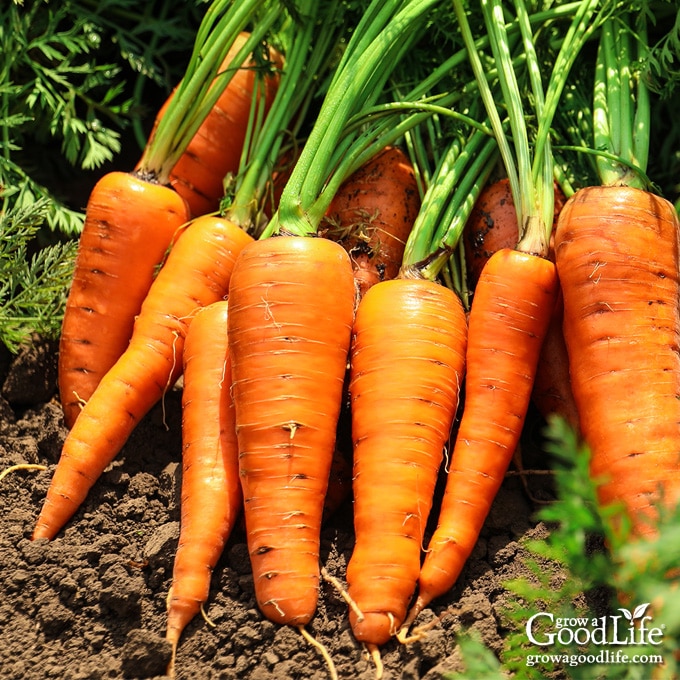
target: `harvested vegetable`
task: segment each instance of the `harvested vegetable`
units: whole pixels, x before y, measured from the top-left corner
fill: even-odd
[[[227,339],[228,302],[218,301],[198,310],[187,331],[183,354],[182,431],[182,481],[180,535],[174,562],[172,584],[168,599],[168,614],[166,637],[173,645],[173,659],[168,674],[173,675],[174,655],[180,638],[185,628],[208,599],[211,576],[242,507],[242,495],[238,471],[238,451],[233,403],[231,395],[231,373]]]
[[[396,146],[385,148],[346,180],[335,195],[320,228],[320,234],[340,243],[349,253],[361,297],[377,282],[395,278],[399,272],[406,242],[420,208],[420,194],[413,167],[405,153]]]
[[[582,434],[591,451],[591,475],[600,482],[599,499],[606,506],[618,504],[624,507],[614,520],[617,526],[631,521],[635,535],[652,536],[659,503],[677,504],[680,494],[678,470],[680,443],[680,358],[677,351],[680,330],[678,265],[680,229],[677,212],[670,202],[647,190],[646,171],[649,143],[649,96],[643,78],[631,71],[633,62],[646,53],[644,18],[631,11],[606,23],[601,32],[594,93],[594,146],[602,153],[597,157],[601,186],[584,187],[566,202],[556,229],[555,248],[564,299],[564,328],[574,395],[579,412]]]
[[[33,539],[53,539],[82,504],[92,486],[121,449],[140,420],[175,383],[182,371],[182,352],[187,332],[194,314],[201,308],[221,299],[226,295],[232,270],[239,253],[253,238],[231,222],[215,216],[205,216],[190,223],[172,247],[165,263],[152,285],[136,320],[129,346],[114,365],[105,375],[84,407],[66,439],[44,503],[34,528]]]
[[[63,320],[59,357],[59,387],[66,425],[71,427],[101,379],[125,350],[130,340],[135,318],[172,240],[181,226],[191,218],[186,202],[168,184],[170,172],[233,74],[229,68],[213,83],[229,48],[249,20],[260,10],[257,28],[240,51],[241,62],[271,24],[280,10],[260,7],[260,2],[249,0],[234,5],[226,0],[213,0],[203,19],[184,81],[178,88],[139,165],[133,173],[113,172],[98,182],[89,199],[73,280]]]

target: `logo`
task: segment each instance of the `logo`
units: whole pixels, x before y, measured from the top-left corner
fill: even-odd
[[[530,617],[526,625],[526,635],[532,644],[542,647],[553,645],[573,645],[584,646],[589,645],[608,646],[661,645],[663,638],[663,627],[653,626],[652,617],[645,614],[650,603],[643,603],[631,611],[624,608],[618,608],[619,614],[590,618],[558,618],[547,612],[539,612]]]

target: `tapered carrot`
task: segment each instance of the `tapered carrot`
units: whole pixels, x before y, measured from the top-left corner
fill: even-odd
[[[382,645],[398,630],[404,619],[418,580],[424,532],[433,500],[435,483],[458,404],[464,371],[467,324],[461,301],[453,291],[427,279],[398,279],[378,283],[368,291],[358,307],[353,334],[350,387],[354,452],[353,486],[355,503],[354,517],[356,541],[347,569],[348,593],[361,612],[349,611],[354,637],[372,647]]]
[[[337,243],[316,237],[274,236],[246,246],[237,262],[230,282],[228,332],[239,451],[240,476],[243,490],[245,521],[257,601],[262,612],[273,622],[302,626],[315,614],[318,597],[320,526],[335,441],[354,310],[354,282],[348,255]]]
[[[174,563],[172,582],[168,602],[166,637],[173,645],[173,658],[182,632],[208,598],[211,576],[242,507],[242,495],[238,472],[238,456],[233,403],[231,396],[231,372],[227,342],[228,302],[219,301],[202,308],[195,314],[187,332],[183,354],[182,431],[182,480],[180,536]]]
[[[189,218],[188,208],[184,200],[170,188],[143,179],[131,173],[113,172],[104,176],[95,186],[89,199],[72,282],[65,309],[61,332],[58,363],[59,392],[66,425],[72,427],[83,405],[90,397],[103,376],[122,354],[129,342],[135,317],[138,313],[156,272],[174,235]]]
[[[454,584],[475,544],[517,445],[525,418],[541,346],[546,333],[556,294],[556,271],[553,263],[544,258],[514,250],[503,249],[492,255],[481,274],[470,311],[466,363],[465,403],[452,454],[437,527],[429,542],[419,579],[417,600],[409,615],[407,625],[431,601],[448,591]]]
[[[601,186],[581,189],[565,205],[556,230],[556,255],[564,299],[564,331],[569,354],[573,393],[578,407],[582,433],[592,452],[591,469],[595,479],[604,481],[599,495],[603,504],[623,503],[636,533],[642,535],[653,534],[660,489],[670,505],[680,500],[680,376],[679,249],[680,227],[674,206],[664,199],[634,187]]]
[[[43,506],[34,529],[33,538],[53,538],[82,504],[92,486],[121,449],[140,420],[176,381],[182,370],[182,351],[187,330],[197,309],[224,298],[235,261],[242,248],[253,239],[236,225],[221,218],[206,216],[191,223],[172,248],[165,263],[151,287],[136,321],[128,348],[104,377],[80,414],[64,443],[60,458]]]
[[[337,241],[350,253],[361,297],[374,283],[395,278],[399,272],[406,242],[420,208],[420,196],[413,166],[404,152],[397,147],[391,146],[380,152],[345,181],[336,194],[326,214],[320,230],[321,235]]]
[[[270,108],[279,83],[279,72],[283,65],[283,58],[279,52],[269,45],[259,64],[252,57],[236,69],[229,83],[187,146],[185,151],[169,173],[169,183],[187,202],[194,217],[217,211],[225,192],[224,183],[229,174],[235,174],[239,169],[254,106],[260,106],[257,116],[264,117]],[[229,68],[251,33],[241,32],[234,41],[222,65],[224,69]],[[158,121],[164,116],[173,96],[173,92],[157,113],[154,129],[158,127]]]

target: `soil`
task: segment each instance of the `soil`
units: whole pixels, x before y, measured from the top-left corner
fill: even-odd
[[[56,343],[39,341],[15,357],[0,354],[0,471],[17,464],[43,464],[47,470],[15,470],[0,480],[0,664],[3,680],[95,680],[107,678],[162,678],[171,653],[164,639],[165,609],[179,529],[181,387],[177,387],[140,424],[117,459],[110,465],[68,527],[52,542],[29,540],[66,433],[56,395]],[[462,629],[476,629],[490,649],[498,651],[507,632],[501,609],[511,595],[504,587],[505,580],[525,573],[523,540],[546,535],[546,527],[531,520],[535,507],[517,476],[508,476],[495,503],[476,548],[455,588],[420,615],[419,624],[441,617],[425,638],[407,645],[391,642],[383,647],[384,680],[434,680],[462,667],[455,635]],[[329,673],[321,654],[294,629],[276,626],[263,618],[256,606],[243,528],[239,525],[233,533],[214,574],[205,618],[197,616],[184,633],[176,661],[177,680],[327,680]],[[332,584],[323,581],[318,612],[307,630],[328,649],[341,679],[374,680],[375,668],[351,634],[344,602]],[[352,504],[348,497],[328,519],[322,533],[322,564],[342,583],[353,543]],[[550,492],[545,476],[532,479],[533,494],[546,498]]]

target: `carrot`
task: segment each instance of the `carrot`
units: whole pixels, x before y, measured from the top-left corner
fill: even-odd
[[[599,482],[598,497],[603,506],[618,505],[606,529],[629,540],[654,536],[661,503],[675,506],[680,498],[678,472],[680,461],[680,362],[678,344],[680,331],[678,270],[680,253],[678,216],[672,204],[648,190],[650,184],[645,175],[649,158],[650,100],[645,77],[632,66],[647,58],[647,32],[644,15],[630,10],[604,22],[599,38],[592,109],[592,145],[597,149],[596,166],[601,186],[586,187],[575,193],[564,207],[556,231],[556,258],[564,296],[564,329],[575,401],[579,410],[582,437],[590,450],[592,476]]]
[[[564,295],[564,332],[568,350],[574,396],[579,410],[582,435],[591,449],[593,478],[604,481],[599,490],[602,504],[623,503],[638,535],[652,534],[660,486],[668,503],[677,503],[680,496],[678,481],[680,441],[680,358],[677,350],[680,340],[678,260],[680,256],[678,244],[680,226],[674,206],[664,199],[634,187],[601,186],[581,189],[566,203],[556,231],[557,262]]]
[[[517,221],[517,212],[508,178],[504,177],[488,184],[482,191],[474,206],[463,232],[468,283],[470,288],[474,289],[484,266],[493,253],[503,248],[514,248],[520,237]],[[553,225],[555,225],[566,197],[559,185],[555,182],[554,211]],[[548,254],[550,259],[554,259],[552,238]]]
[[[232,369],[232,383],[239,448],[239,467],[244,499],[244,514],[257,601],[261,611],[273,622],[300,626],[306,624],[316,611],[320,573],[319,562],[320,524],[330,472],[348,354],[354,306],[354,284],[349,257],[340,245],[319,237],[275,236],[249,244],[239,256],[230,282],[228,332]]]
[[[231,396],[231,373],[227,342],[228,302],[219,301],[200,309],[195,315],[187,332],[183,351],[182,436],[182,479],[180,536],[174,563],[173,576],[168,603],[166,638],[172,643],[173,655],[183,631],[208,598],[211,576],[242,507],[242,496],[238,473],[238,456],[233,403]]]
[[[468,283],[469,287],[474,290],[483,267],[493,253],[503,248],[514,248],[520,237],[517,222],[517,214],[508,178],[502,178],[486,186],[478,198],[467,222],[463,233]],[[541,351],[532,392],[532,401],[544,418],[553,413],[561,415],[574,427],[578,428],[578,416],[571,389],[567,352],[562,330],[562,315],[563,307],[560,292]],[[555,184],[554,213],[554,226],[567,197],[559,186]],[[549,245],[548,258],[554,261],[553,238]]]
[[[564,309],[563,298],[560,285],[558,283],[557,301],[551,316],[547,332],[540,353],[532,394],[532,401],[543,418],[547,419],[552,415],[557,415],[561,417],[574,429],[578,431],[579,427],[579,415],[572,389],[568,354],[563,327],[563,315]]]
[[[220,299],[226,294],[234,262],[242,249],[252,238],[241,229],[221,218],[206,216],[191,223],[173,246],[165,263],[151,287],[136,321],[129,347],[103,378],[80,414],[64,443],[60,458],[33,533],[33,539],[54,537],[82,504],[92,486],[123,446],[139,421],[173,384],[181,373],[184,342],[192,317],[198,309]]]
[[[127,347],[134,321],[155,274],[178,227],[191,219],[187,203],[168,186],[168,173],[184,152],[194,129],[198,128],[220,91],[214,84],[218,69],[224,60],[230,43],[261,5],[257,0],[247,0],[234,4],[226,0],[213,0],[202,20],[184,81],[179,87],[134,173],[111,173],[97,183],[88,203],[75,274],[64,315],[59,368],[59,387],[67,426],[72,427],[83,403],[87,402],[100,380]],[[268,29],[280,10],[274,7],[262,17],[252,41]],[[219,77],[222,84],[231,72]]]
[[[457,408],[464,370],[467,322],[460,298],[450,289],[425,279],[397,279],[378,283],[368,291],[358,307],[353,334],[350,387],[354,454],[353,486],[355,503],[354,517],[356,541],[347,569],[348,594],[363,615],[350,610],[350,620],[355,638],[372,647],[381,645],[394,635],[404,619],[418,579],[424,532],[431,506],[438,472]]]
[[[419,579],[417,599],[409,616],[408,624],[431,601],[448,591],[455,582],[473,548],[514,453],[525,419],[540,350],[548,325],[556,293],[556,272],[554,264],[544,258],[510,249],[503,249],[493,254],[482,271],[470,312],[466,364],[465,402],[451,459],[437,527],[429,542]]]
[[[73,279],[66,304],[60,339],[58,366],[59,391],[66,426],[72,427],[84,403],[89,399],[102,378],[124,351],[129,342],[135,318],[149,289],[158,266],[161,262],[175,233],[190,217],[185,201],[170,188],[146,181],[131,173],[111,172],[98,181],[89,198],[83,231],[80,238]]]
[[[279,72],[283,67],[283,56],[271,46],[267,46],[266,53],[259,58],[260,64],[253,56],[236,69],[230,81],[187,146],[185,151],[169,173],[169,183],[187,202],[194,217],[214,212],[218,209],[225,192],[224,187],[225,178],[238,171],[250,124],[254,101],[262,106],[258,114],[265,117],[270,108],[279,83]],[[222,64],[222,70],[229,68],[251,33],[243,31],[236,37]],[[150,138],[151,140],[174,95],[174,91],[158,112]]]
[[[349,252],[361,296],[376,282],[395,278],[399,271],[407,238],[413,226],[420,207],[420,194],[413,167],[405,153],[397,147],[391,146],[381,151],[346,180],[335,195],[320,228],[320,234],[338,242]]]

